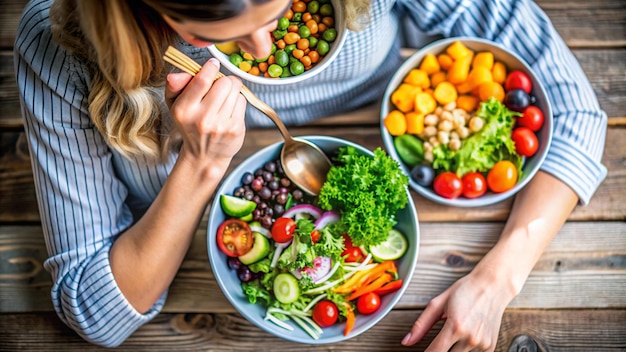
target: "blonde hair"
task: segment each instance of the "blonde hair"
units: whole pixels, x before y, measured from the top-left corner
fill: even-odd
[[[93,123],[112,147],[127,157],[140,154],[155,158],[164,155],[163,149],[167,144],[160,134],[162,97],[157,96],[155,87],[163,86],[167,72],[165,64],[161,57],[167,46],[174,42],[175,34],[160,20],[159,15],[143,5],[132,10],[127,0],[86,1],[66,0],[56,0],[51,9],[50,13],[55,39],[85,62],[92,76],[88,99],[89,105],[88,109]]]
[[[91,83],[88,101],[92,121],[110,146],[126,157],[142,154],[154,158],[165,158],[167,151],[181,141],[177,133],[163,134],[161,116],[164,108],[163,97],[158,95],[155,88],[163,86],[169,69],[161,58],[167,46],[174,43],[176,35],[162,20],[159,14],[139,0],[111,0],[99,1],[55,0],[50,11],[54,39],[85,63],[91,74]],[[345,0],[344,3],[349,30],[360,30],[369,20],[370,0]]]

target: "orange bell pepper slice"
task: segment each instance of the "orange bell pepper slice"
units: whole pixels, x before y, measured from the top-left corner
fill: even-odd
[[[363,295],[376,290],[380,288],[384,285],[392,281],[394,276],[386,272],[374,280],[370,284],[361,287],[354,291],[347,299],[351,301]]]
[[[392,281],[384,285],[380,288],[374,291],[376,293],[381,296],[395,291],[402,287],[403,282],[402,279],[397,279],[399,280]]]

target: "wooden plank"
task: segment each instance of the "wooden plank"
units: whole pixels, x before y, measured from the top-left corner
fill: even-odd
[[[416,310],[399,311],[395,310],[369,331],[340,343],[329,345],[310,345],[293,343],[271,335],[254,326],[238,314],[161,314],[138,330],[115,350],[120,351],[169,351],[173,350],[232,351],[254,351],[265,350],[264,346],[271,346],[271,350],[280,351],[423,351],[434,338],[441,327],[441,322],[419,343],[412,347],[403,347],[399,343],[422,311]],[[515,351],[592,352],[623,351],[626,347],[626,310],[507,310],[504,314],[496,348],[496,352]],[[102,351],[101,347],[87,343],[67,327],[52,313],[34,314],[0,314],[0,351],[57,351]]]
[[[584,0],[574,0],[565,2],[558,0],[537,0],[538,5],[542,8],[551,19],[555,27],[570,46],[623,46],[626,41],[626,33],[624,29],[624,22],[626,18],[626,10],[621,0],[604,0],[592,2]],[[0,5],[0,47],[9,47],[13,45],[19,19],[27,0],[1,0]]]
[[[580,50],[573,51],[588,76],[601,105],[609,117],[609,120],[618,119],[613,124],[625,125],[624,121],[626,102],[626,60],[622,60],[626,55],[626,49]],[[17,86],[14,78],[11,53],[0,51],[0,130],[21,128],[22,124]],[[367,124],[379,124],[380,101],[372,106],[358,111],[320,120],[313,124],[348,124],[360,126]]]
[[[25,221],[36,222],[40,220],[37,206],[27,148],[20,134],[13,132],[0,133],[0,195],[0,221],[5,223]],[[626,150],[626,141],[623,137],[624,128],[609,128],[603,162],[610,171],[588,206],[578,206],[570,216],[570,220],[622,220],[626,219],[626,181],[626,170],[624,166],[624,150]],[[510,210],[511,200],[485,207],[467,209],[450,207],[438,204],[424,198],[415,192],[411,192],[422,222],[442,221],[493,221],[506,219]],[[382,145],[382,139],[378,129],[370,127],[355,128],[351,126],[341,126],[331,129],[327,126],[318,126],[312,127],[292,128],[293,135],[333,135],[362,144],[371,150]],[[231,169],[240,163],[247,157],[263,147],[281,140],[280,135],[276,129],[257,129],[249,131],[242,150],[234,158]]]
[[[540,259],[519,296],[511,303],[510,308],[626,308],[626,240],[626,222],[568,222]],[[398,308],[405,309],[423,308],[429,301],[471,270],[496,241],[502,228],[502,223],[420,223],[420,245],[417,265],[411,284],[398,304]],[[12,226],[0,228],[0,312],[52,311],[49,294],[51,278],[41,267],[47,255],[40,226]],[[206,223],[202,223],[199,228],[188,253],[169,291],[169,296],[163,311],[170,312],[234,312],[233,308],[219,289],[207,259]]]

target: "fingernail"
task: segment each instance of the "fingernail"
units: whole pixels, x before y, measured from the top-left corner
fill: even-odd
[[[215,58],[210,58],[209,61],[210,62],[214,65],[219,68],[220,66],[220,61]]]
[[[411,332],[409,332],[403,339],[401,343],[404,345],[406,345],[409,341],[411,337]]]

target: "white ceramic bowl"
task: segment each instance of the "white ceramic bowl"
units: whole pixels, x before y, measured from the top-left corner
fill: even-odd
[[[231,73],[247,81],[260,84],[269,85],[281,85],[290,84],[302,81],[312,77],[316,75],[326,68],[336,57],[344,44],[348,33],[346,25],[343,7],[343,2],[339,0],[331,0],[334,11],[334,26],[337,32],[336,40],[330,44],[330,50],[324,57],[309,70],[299,75],[283,78],[268,78],[249,74],[243,71],[229,61],[229,56],[223,53],[213,45],[208,47],[209,53],[220,61],[221,65]]]
[[[507,67],[507,72],[514,70],[521,70],[528,74],[531,79],[533,87],[531,94],[536,100],[534,104],[542,110],[545,120],[541,129],[536,132],[539,143],[538,151],[531,157],[525,158],[522,170],[522,174],[517,184],[510,190],[500,193],[494,193],[489,191],[481,197],[472,199],[461,197],[453,199],[445,198],[435,193],[431,187],[425,187],[410,179],[410,187],[426,198],[441,204],[460,207],[475,207],[491,205],[509,198],[522,189],[533,177],[539,169],[547,154],[551,141],[552,136],[553,120],[551,106],[545,91],[530,67],[516,54],[496,43],[483,39],[460,37],[454,37],[436,41],[424,47],[409,57],[399,68],[393,76],[386,89],[382,102],[380,124],[384,144],[388,153],[401,164],[403,171],[410,176],[410,168],[402,162],[395,149],[393,141],[393,136],[389,134],[383,123],[383,119],[391,110],[395,109],[391,100],[391,95],[402,82],[407,73],[412,69],[418,67],[422,60],[427,54],[431,53],[436,55],[445,51],[448,46],[456,41],[460,41],[474,52],[489,51],[494,54],[495,60],[503,62]]]
[[[227,257],[216,245],[216,231],[220,224],[227,218],[219,203],[219,194],[231,194],[241,183],[242,177],[245,172],[252,172],[261,167],[267,162],[279,158],[281,148],[283,143],[279,142],[264,148],[246,159],[226,177],[217,191],[209,215],[207,237],[208,254],[213,273],[220,287],[232,305],[248,320],[265,331],[278,337],[291,341],[308,344],[320,344],[333,343],[352,338],[366,331],[373,326],[389,313],[404,293],[412,277],[417,260],[419,244],[419,229],[416,209],[407,189],[408,201],[407,206],[398,212],[396,228],[406,235],[409,247],[405,255],[396,262],[400,277],[404,282],[403,287],[397,291],[383,296],[381,306],[376,312],[369,315],[357,315],[356,322],[349,336],[342,335],[346,324],[338,323],[324,330],[319,339],[315,340],[291,321],[285,322],[294,328],[292,333],[264,319],[266,310],[261,304],[251,304],[243,292],[236,271],[229,268],[227,264]],[[374,154],[364,147],[349,141],[337,138],[324,136],[304,136],[303,138],[316,144],[332,158],[340,146],[352,146],[362,153],[368,155]]]

